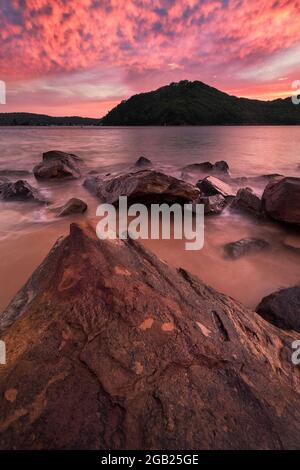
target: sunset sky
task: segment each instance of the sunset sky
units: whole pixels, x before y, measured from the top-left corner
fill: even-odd
[[[0,0],[0,34],[1,38],[0,57],[0,80],[5,80],[7,88],[7,105],[0,105],[0,112],[23,111],[59,115],[76,115],[100,117],[119,102],[133,94],[154,89],[171,82],[183,79],[199,80],[233,95],[270,99],[292,95],[291,82],[300,78],[300,0],[73,0]]]

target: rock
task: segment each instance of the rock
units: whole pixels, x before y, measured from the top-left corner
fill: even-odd
[[[224,197],[220,194],[215,194],[217,195],[209,196],[199,197],[197,203],[204,204],[204,213],[208,215],[209,214],[220,214],[226,206],[226,201]]]
[[[215,172],[220,173],[229,174],[229,167],[227,163],[228,162],[221,160],[223,161],[218,161],[214,164],[214,168]]]
[[[246,238],[233,242],[229,243],[224,246],[224,250],[227,255],[231,258],[236,259],[246,255],[255,253],[265,249],[270,246],[268,242],[262,239],[253,238]]]
[[[249,213],[253,215],[260,215],[261,211],[261,200],[258,196],[252,189],[247,187],[248,188],[240,188],[237,193],[236,197],[233,200],[230,207],[231,209],[235,210]]]
[[[0,200],[11,201],[26,201],[44,203],[46,202],[45,198],[42,196],[38,190],[30,185],[27,181],[23,180],[19,180],[15,182],[5,181],[0,181]]]
[[[136,161],[135,166],[138,167],[148,167],[152,165],[152,164],[151,160],[148,159],[142,156]]]
[[[87,204],[83,201],[77,198],[71,198],[67,203],[58,210],[58,216],[67,216],[73,214],[80,213],[84,213],[87,209]]]
[[[197,185],[196,185],[205,196],[212,196],[217,194],[221,194],[224,197],[233,197],[236,195],[236,191],[228,184],[217,178],[212,176],[208,176],[202,180],[198,181]]]
[[[43,161],[39,164],[34,167],[33,171],[36,178],[43,179],[50,179],[54,178],[61,179],[75,179],[80,177],[81,175],[82,159],[75,155],[59,151],[50,151],[43,154]]]
[[[137,172],[124,174],[119,176],[95,177],[91,176],[84,181],[84,186],[102,200],[109,203],[117,204],[119,196],[127,196],[129,202],[154,203],[164,202],[169,203],[180,202],[178,203],[193,201],[199,196],[199,190],[194,186],[178,179],[160,172],[148,170],[142,170]]]
[[[297,338],[296,332],[286,333],[265,322],[261,317],[230,298],[218,293],[184,270],[169,267],[135,241],[99,241],[93,228],[86,225],[72,224],[69,236],[58,241],[44,261],[0,317],[0,339],[6,342],[8,349],[8,363],[0,368],[0,449],[105,449],[109,450],[154,449],[295,449],[300,447],[300,380],[297,368],[290,365],[291,342]]]
[[[262,199],[262,208],[270,217],[278,221],[294,224],[300,224],[300,178],[292,177],[279,177],[269,182],[264,191]]]
[[[0,169],[0,174],[1,178],[2,176],[6,177],[7,176],[14,177],[18,177],[27,176],[31,174],[31,172],[27,170],[3,169],[1,171]]]
[[[221,175],[225,175],[229,176],[229,167],[226,161],[219,161],[214,164],[211,164],[213,163],[207,161],[207,162],[196,163],[187,165],[183,167],[182,171],[183,175],[190,173],[196,172],[201,173],[204,175],[212,175],[216,174]]]
[[[263,318],[278,327],[287,330],[293,330],[300,332],[300,285],[280,290],[269,295],[263,298],[256,310]]]

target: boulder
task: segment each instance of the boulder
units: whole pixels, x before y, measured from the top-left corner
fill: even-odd
[[[233,200],[230,207],[231,209],[235,210],[249,213],[253,215],[260,215],[261,211],[261,200],[257,194],[250,188],[240,188],[238,191],[236,196]]]
[[[65,205],[58,209],[58,216],[66,216],[78,213],[83,213],[87,210],[87,206],[88,207],[86,203],[80,199],[76,198],[71,198]]]
[[[300,178],[292,177],[280,177],[270,181],[266,187],[262,197],[262,208],[270,217],[278,221],[300,225]]]
[[[196,163],[187,165],[183,167],[182,171],[183,175],[185,175],[189,173],[201,173],[204,175],[215,175],[213,174],[229,176],[229,167],[226,161],[219,161],[213,164],[213,163],[207,161],[207,162]]]
[[[197,202],[197,203],[204,204],[204,213],[208,215],[211,214],[220,214],[226,206],[227,204],[225,198],[220,194],[215,194],[217,195],[209,196],[200,196]]]
[[[236,259],[246,255],[255,253],[265,249],[270,246],[266,240],[254,238],[250,237],[251,238],[246,238],[233,242],[229,243],[224,246],[224,250],[227,256],[231,258]]]
[[[229,166],[226,161],[220,160],[222,161],[217,161],[214,165],[214,169],[216,173],[220,173],[229,174]]]
[[[36,188],[32,187],[27,181],[23,180],[19,180],[15,182],[6,181],[1,178],[0,185],[0,200],[9,201],[28,201],[32,202],[45,203],[46,201],[45,199]]]
[[[41,179],[52,179],[54,178],[59,179],[75,179],[80,177],[81,175],[82,159],[75,155],[59,151],[50,151],[43,154],[43,161],[34,167],[33,172],[36,178]]]
[[[135,166],[141,168],[141,167],[145,168],[143,167],[148,167],[152,165],[151,159],[150,161],[148,158],[142,156],[136,161]]]
[[[158,203],[162,202],[171,203],[177,202],[181,203],[195,200],[199,195],[199,189],[192,185],[160,172],[148,170],[142,170],[137,172],[124,174],[117,176],[110,175],[106,177],[98,176],[91,176],[84,181],[84,186],[102,200],[109,203],[116,204],[118,203],[119,196],[127,196],[129,202],[154,203]]]
[[[148,449],[295,449],[300,447],[300,382],[298,370],[290,363],[291,343],[298,336],[275,328],[253,312],[202,283],[199,279],[182,269],[171,268],[135,241],[98,240],[93,228],[87,225],[71,224],[70,236],[59,239],[44,261],[0,317],[0,340],[5,341],[8,353],[8,364],[0,366],[0,449],[105,449],[109,450]]]
[[[287,330],[294,330],[300,333],[300,285],[280,290],[264,297],[256,309],[257,312],[266,320],[280,328]]]
[[[236,191],[228,184],[217,178],[213,176],[209,176],[199,181],[196,185],[205,196],[212,196],[217,194],[221,194],[224,197],[233,197],[236,195]]]

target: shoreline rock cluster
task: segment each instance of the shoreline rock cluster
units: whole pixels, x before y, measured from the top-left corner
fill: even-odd
[[[149,203],[184,203],[191,202],[204,204],[205,214],[217,216],[225,210],[245,214],[254,218],[258,221],[262,219],[295,226],[300,226],[300,178],[272,174],[249,178],[231,178],[228,163],[223,160],[215,163],[205,162],[185,166],[182,170],[182,175],[192,172],[200,177],[197,183],[193,184],[166,174],[155,169],[153,163],[147,158],[143,156],[136,161],[133,170],[115,175],[109,173],[105,175],[91,174],[84,179],[83,186],[104,202],[117,204],[119,196],[127,196],[130,203],[138,202]],[[62,182],[71,179],[78,179],[88,173],[83,160],[75,155],[55,150],[44,153],[42,162],[35,166],[33,173],[38,180],[57,180]],[[49,203],[42,195],[40,191],[33,187],[25,180],[10,181],[5,175],[13,174],[8,170],[2,170],[0,177],[0,200],[7,201],[28,201],[42,203]],[[250,238],[231,241],[223,247],[225,255],[233,260],[254,253],[270,248],[269,240]],[[87,203],[75,197],[67,201],[65,205],[52,210],[59,217],[85,213],[87,209]],[[251,187],[252,182],[264,182],[265,186],[262,197],[258,196]],[[271,308],[269,313],[265,313],[267,307],[263,309],[258,305],[259,314],[262,310],[266,318],[274,318],[274,314]],[[24,174],[22,170],[14,176]],[[274,292],[275,300],[279,297]],[[296,305],[300,312],[300,305]],[[270,306],[270,301],[265,303]],[[297,322],[292,324],[297,326]]]

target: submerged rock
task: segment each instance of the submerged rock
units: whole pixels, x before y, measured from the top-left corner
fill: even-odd
[[[71,198],[65,205],[58,209],[58,216],[67,216],[73,214],[79,213],[83,213],[87,210],[87,206],[88,207],[86,203],[80,199],[76,198]]]
[[[300,333],[300,285],[280,290],[264,297],[256,309],[257,312],[266,320],[280,328],[287,330],[294,330]]]
[[[235,210],[249,213],[253,215],[260,215],[261,211],[261,200],[257,194],[250,188],[240,188],[238,191],[236,196],[233,200],[230,207],[231,209]]]
[[[45,203],[46,201],[45,199],[36,188],[32,187],[27,181],[23,180],[19,180],[15,182],[11,182],[6,179],[3,180],[3,176],[0,180],[0,200],[11,201],[28,201],[41,203]]]
[[[119,196],[127,196],[130,202],[153,203],[165,202],[168,203],[180,202],[178,203],[193,201],[199,196],[199,190],[194,186],[178,179],[160,172],[148,170],[142,170],[137,172],[124,174],[119,176],[95,177],[91,176],[84,181],[84,186],[105,202],[116,204],[118,203]]]
[[[231,258],[236,259],[246,255],[255,253],[267,248],[270,246],[266,240],[254,238],[246,238],[233,242],[229,243],[224,246],[224,250],[227,255]]]
[[[300,224],[300,178],[292,177],[280,177],[269,182],[263,194],[262,203],[263,210],[272,218],[279,221],[294,224]]]
[[[31,174],[31,172],[27,170],[11,169],[1,169],[0,172],[0,177],[4,176],[4,177],[8,176],[12,177],[16,177],[27,176]]]
[[[290,364],[290,345],[297,335],[276,329],[254,313],[228,297],[218,293],[184,270],[169,267],[135,241],[100,241],[91,226],[72,224],[69,236],[58,241],[44,261],[0,317],[1,340],[7,343],[9,362],[0,369],[0,449],[7,449],[249,449],[291,449],[300,447],[300,421],[298,413],[300,406],[300,382],[298,370]]]
[[[225,198],[220,194],[215,194],[217,195],[209,196],[200,196],[197,202],[197,203],[204,204],[204,213],[208,215],[209,214],[219,214],[223,211],[227,204]]]
[[[224,197],[233,197],[236,195],[236,191],[228,184],[217,178],[212,176],[209,176],[199,181],[198,181],[197,185],[196,185],[205,196],[212,196],[217,194],[221,194]]]
[[[50,179],[54,178],[61,179],[75,179],[80,177],[81,175],[82,159],[75,155],[59,151],[50,151],[43,154],[43,161],[34,167],[33,172],[36,178],[43,179]]]
[[[152,165],[151,159],[150,161],[148,158],[142,156],[136,161],[135,166],[138,167],[148,167]]]
[[[183,176],[187,175],[189,173],[201,173],[204,175],[215,175],[213,174],[229,176],[229,167],[226,161],[218,161],[214,164],[208,161],[206,162],[196,163],[187,165],[183,167],[182,172]]]

